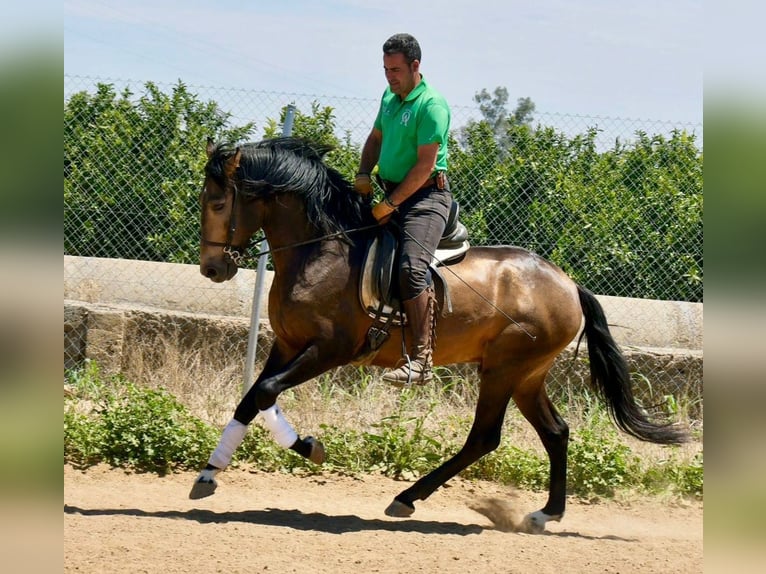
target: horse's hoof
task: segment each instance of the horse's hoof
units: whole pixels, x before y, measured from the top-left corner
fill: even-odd
[[[322,443],[316,439],[312,437],[308,437],[304,440],[311,444],[311,451],[309,456],[309,460],[315,464],[320,465],[324,463],[326,459],[325,449]]]
[[[415,509],[413,505],[402,502],[398,500],[394,499],[394,501],[386,508],[385,513],[388,516],[401,518],[405,518],[411,516]]]
[[[560,521],[563,515],[548,515],[541,511],[537,511],[526,515],[521,524],[519,531],[531,534],[539,534],[545,531],[545,524],[549,521]]]
[[[217,487],[217,481],[214,479],[210,480],[199,478],[193,485],[189,495],[189,499],[200,499],[213,495]]]
[[[526,516],[523,520],[519,529],[520,532],[531,534],[539,534],[545,531],[545,522],[541,520],[537,517],[531,514]]]
[[[211,470],[206,469],[201,471],[195,481],[189,494],[189,499],[201,499],[212,495],[215,491],[218,484],[215,478],[215,474],[219,472],[217,469]]]

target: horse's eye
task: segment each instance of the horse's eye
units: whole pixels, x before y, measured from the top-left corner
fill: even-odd
[[[210,207],[211,207],[212,211],[217,212],[218,212],[222,211],[225,207],[225,201],[220,201],[222,202],[217,202],[211,203]]]

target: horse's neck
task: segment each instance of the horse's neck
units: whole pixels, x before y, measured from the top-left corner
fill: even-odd
[[[287,283],[302,280],[304,274],[314,276],[324,274],[324,269],[334,269],[336,262],[345,263],[348,259],[348,246],[337,236],[329,237],[307,221],[305,206],[300,199],[290,194],[285,194],[271,204],[263,219],[263,230],[272,252],[272,260],[276,277]]]
[[[320,259],[323,265],[331,266],[334,258],[347,258],[347,249],[338,237],[329,238],[311,225],[303,218],[293,217],[280,220],[279,225],[264,225],[263,230],[272,253],[272,259],[275,275],[285,276],[287,281],[299,280],[299,275],[311,269],[310,263]],[[309,252],[314,255],[308,257]]]
[[[322,235],[308,222],[305,211],[305,206],[291,194],[285,194],[270,202],[263,218],[262,228],[272,251],[277,251],[271,256],[274,258],[284,251],[291,251],[291,246],[317,239]]]

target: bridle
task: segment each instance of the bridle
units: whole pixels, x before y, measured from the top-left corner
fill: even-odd
[[[228,259],[238,267],[249,257],[245,254],[252,245],[259,243],[264,238],[250,238],[244,245],[236,245],[232,243],[237,229],[236,212],[236,207],[238,196],[238,189],[236,185],[233,185],[233,195],[231,208],[231,212],[227,234],[226,242],[220,242],[208,240],[204,236],[200,238],[202,244],[215,247],[223,247],[223,252]]]
[[[246,253],[251,247],[258,244],[265,239],[265,235],[257,237],[251,237],[244,245],[234,245],[232,242],[237,228],[236,215],[236,206],[238,195],[238,189],[236,185],[233,185],[233,195],[231,211],[231,215],[227,232],[226,242],[219,242],[209,240],[201,236],[201,243],[205,245],[216,247],[223,247],[223,252],[233,264],[240,268],[242,263],[255,257]],[[379,227],[377,223],[349,230],[342,231],[329,234],[323,236],[259,252],[258,257],[270,253],[314,243],[328,239],[334,238]]]

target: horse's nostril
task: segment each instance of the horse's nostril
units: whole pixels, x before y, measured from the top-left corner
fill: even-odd
[[[208,267],[205,272],[206,277],[211,279],[216,277],[217,276],[217,272],[215,268],[213,267]]]

